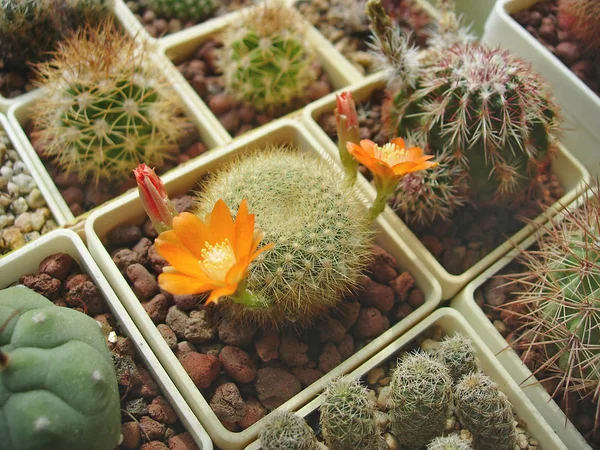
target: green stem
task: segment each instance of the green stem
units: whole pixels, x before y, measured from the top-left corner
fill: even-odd
[[[373,221],[384,211],[385,207],[390,196],[390,194],[377,190],[377,196],[375,200],[369,210],[369,220]]]
[[[249,307],[256,308],[260,307],[261,303],[259,302],[251,291],[247,289],[247,282],[245,279],[238,287],[237,291],[230,298],[235,302]]]

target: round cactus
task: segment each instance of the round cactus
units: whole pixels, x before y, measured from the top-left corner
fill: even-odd
[[[306,37],[303,19],[298,12],[280,3],[271,3],[267,2],[257,6],[240,18],[239,22],[230,27],[223,40],[224,45],[218,55],[218,62],[226,89],[235,97],[250,104],[260,110],[273,113],[293,107],[296,102],[306,94],[306,89],[317,76],[313,67],[314,55]]]
[[[75,30],[84,26],[97,26],[102,20],[106,18],[111,10],[113,0],[63,0],[65,3],[66,12],[65,21],[67,29]]]
[[[345,184],[343,176],[328,162],[311,155],[284,147],[274,147],[243,156],[212,176],[205,184],[198,201],[197,214],[203,218],[210,212],[217,201],[222,198],[234,215],[243,199],[247,199],[249,208],[256,216],[256,226],[264,232],[263,242],[275,243],[273,248],[257,257],[249,270],[248,288],[261,306],[252,308],[232,302],[228,310],[231,314],[262,323],[280,324],[290,322],[305,324],[320,316],[339,303],[343,296],[355,287],[368,259],[371,241],[367,210],[352,190]]]
[[[438,437],[431,441],[427,446],[427,450],[471,450],[472,448],[467,441],[461,439],[458,434],[451,434],[451,435],[442,437]]]
[[[148,5],[156,14],[167,19],[178,19],[184,21],[190,21],[199,22],[211,16],[218,5],[215,0],[149,0]]]
[[[478,371],[478,368],[474,349],[471,340],[460,333],[457,333],[450,337],[446,336],[441,342],[436,354],[437,359],[448,368],[450,374],[455,384],[465,375]]]
[[[99,27],[81,31],[61,44],[53,60],[43,64],[40,68],[43,84],[47,84],[47,95],[42,97],[35,103],[33,113],[39,152],[44,156],[54,160],[68,173],[75,172],[82,178],[88,177],[96,180],[119,180],[129,177],[133,170],[141,161],[160,168],[177,148],[177,142],[188,121],[182,117],[182,106],[164,76],[152,61],[145,45],[137,43],[133,38],[115,30],[112,21],[106,21]]]
[[[289,412],[274,413],[260,433],[260,437],[261,445],[263,450],[319,450],[320,447],[313,430],[304,420],[293,413]]]
[[[412,449],[424,447],[434,438],[444,432],[451,400],[452,390],[452,380],[448,370],[445,366],[428,354],[421,352],[406,355],[399,363],[392,375],[391,390],[388,405],[391,421],[391,430],[402,445]]]
[[[455,404],[459,418],[473,436],[473,446],[475,450],[514,450],[516,443],[516,435],[512,407],[505,394],[498,390],[497,385],[487,376],[479,371],[464,376],[455,387],[454,392]]]
[[[600,48],[600,34],[598,30],[600,27],[600,3],[596,0],[559,0],[558,22],[561,27],[571,32],[579,41],[585,45],[587,49],[597,52]]]
[[[74,310],[58,307],[42,296],[25,287],[19,286],[0,290],[0,323],[3,327],[0,333],[0,411],[0,433],[4,438],[2,448],[8,450],[26,449],[49,450],[113,450],[119,441],[121,420],[119,392],[110,353],[98,324],[91,318]]]
[[[342,377],[330,383],[323,394],[324,401],[320,408],[320,424],[325,443],[330,450],[352,450],[359,448],[376,450],[383,449],[381,432],[376,422],[376,406],[374,398],[370,395],[370,391],[357,380],[347,377]]]

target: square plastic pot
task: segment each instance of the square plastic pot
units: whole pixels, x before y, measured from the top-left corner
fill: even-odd
[[[517,247],[500,259],[465,287],[451,302],[451,307],[459,311],[466,319],[516,383],[520,385],[524,393],[535,406],[567,447],[572,450],[580,450],[591,449],[584,438],[567,417],[558,405],[533,375],[514,350],[510,348],[508,343],[490,321],[474,299],[475,291],[515,259],[522,250],[526,249],[535,243],[539,233],[530,236]],[[590,193],[588,192],[575,201],[568,209],[575,209]],[[560,214],[553,221],[560,220]]]
[[[471,339],[482,371],[494,381],[502,392],[506,394],[515,411],[518,418],[526,422],[528,431],[532,437],[539,441],[539,447],[545,450],[567,450],[567,448],[506,371],[498,362],[491,351],[487,348],[483,340],[464,318],[456,311],[450,308],[440,308],[366,362],[349,374],[351,378],[359,379],[365,377],[369,371],[390,359],[396,357],[398,352],[420,334],[432,326],[439,326],[447,336],[460,333]],[[306,417],[319,408],[324,400],[319,396],[296,413],[300,416]],[[256,441],[245,449],[248,450],[257,450],[261,449],[260,441]],[[571,450],[581,447],[567,447]]]
[[[528,8],[541,0],[498,0],[486,23],[482,40],[485,44],[504,47],[531,62],[534,69],[544,77],[552,87],[552,91],[563,110],[565,121],[564,143],[581,162],[595,175],[600,174],[600,155],[598,151],[600,144],[600,128],[597,121],[600,116],[600,97],[596,94],[592,90],[530,33],[511,17],[511,15]]]
[[[144,219],[145,213],[136,193],[131,193],[91,214],[86,223],[86,233],[88,245],[95,259],[156,354],[215,443],[224,450],[239,450],[255,439],[263,426],[264,418],[242,432],[230,432],[224,427],[165,342],[104,246],[107,234],[121,224],[138,223]],[[293,411],[305,404],[318,394],[329,380],[349,372],[428,315],[439,305],[441,298],[439,285],[431,275],[420,263],[413,252],[401,241],[396,238],[387,224],[379,220],[373,225],[376,232],[376,242],[397,259],[401,269],[411,273],[420,289],[424,292],[426,300],[423,305],[308,387],[282,405],[277,410]],[[212,171],[232,159],[258,148],[273,144],[291,144],[324,158],[329,159],[315,140],[299,122],[286,119],[282,119],[243,136],[225,147],[214,152],[206,159],[194,161],[167,174],[162,178],[171,197],[184,194],[197,187],[198,180],[206,173]]]
[[[55,230],[40,238],[29,245],[11,254],[0,260],[0,290],[17,281],[21,276],[32,273],[39,273],[38,266],[43,259],[53,254],[60,253],[65,253],[71,256],[90,277],[101,292],[110,310],[124,335],[130,338],[134,344],[138,354],[145,367],[151,374],[154,380],[159,386],[164,396],[177,413],[179,419],[201,450],[213,450],[213,445],[206,432],[188,406],[135,325],[96,264],[79,236],[71,230]]]
[[[434,275],[440,283],[442,288],[442,299],[446,300],[451,298],[470,281],[501,257],[513,248],[513,243],[517,244],[533,233],[534,225],[526,225],[474,265],[460,275],[452,275],[442,266],[404,222],[396,214],[391,207],[386,206],[382,216],[402,239],[406,241],[421,261]],[[565,189],[565,195],[551,207],[535,219],[535,223],[543,223],[575,199],[578,191],[582,191],[590,180],[590,176],[585,167],[574,158],[564,146],[559,145],[557,154],[552,163],[551,172],[556,175]],[[306,108],[303,115],[303,121],[325,149],[341,165],[337,146],[317,123],[318,118],[323,114],[333,111],[336,105],[335,92],[313,103]],[[367,77],[364,81],[355,84],[348,88],[353,94],[354,99],[358,103],[367,100],[373,91],[386,87],[385,74],[378,73]],[[358,176],[359,182],[367,193],[367,197],[372,201],[376,195],[375,189],[364,177]]]

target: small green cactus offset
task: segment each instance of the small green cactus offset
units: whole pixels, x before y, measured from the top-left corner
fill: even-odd
[[[366,266],[371,246],[371,233],[366,209],[353,190],[345,184],[343,176],[329,162],[295,149],[280,146],[258,150],[235,160],[222,170],[214,173],[204,185],[199,197],[196,212],[203,219],[221,198],[234,216],[243,199],[247,199],[249,210],[256,215],[256,227],[264,233],[263,242],[274,243],[274,247],[258,256],[250,268],[247,284],[257,303],[252,307],[231,302],[228,312],[242,319],[278,325],[291,322],[300,325],[310,323],[339,303],[344,295],[354,289]]]
[[[381,433],[376,421],[376,403],[371,391],[358,381],[348,377],[342,377],[330,383],[322,395],[324,400],[320,410],[320,424],[325,443],[330,450],[354,450],[358,448],[375,450],[384,448]]]
[[[256,6],[249,12],[241,16],[238,23],[233,24],[228,30],[223,40],[223,47],[219,50],[218,62],[227,91],[239,100],[245,101],[260,110],[271,113],[290,109],[306,93],[306,89],[317,76],[313,67],[314,55],[306,35],[303,19],[297,11],[278,2],[266,2]]]
[[[182,115],[182,107],[177,96],[151,58],[146,44],[136,42],[132,37],[115,30],[110,19],[98,27],[81,31],[61,44],[53,60],[41,65],[39,70],[48,92],[35,103],[33,113],[38,151],[45,157],[55,160],[67,173],[77,173],[82,178],[88,177],[96,181],[102,180],[119,181],[130,176],[132,170],[142,161],[160,168],[172,155],[188,122]]]
[[[451,435],[442,437],[438,437],[431,441],[427,446],[427,450],[472,450],[472,448],[467,441],[461,439],[458,434],[451,434]]]
[[[405,355],[392,374],[391,390],[388,402],[388,407],[391,418],[391,430],[398,439],[401,445],[411,449],[419,449],[425,446],[434,438],[444,432],[452,395],[452,381],[448,369],[441,363],[428,354],[421,352]]]
[[[40,450],[112,450],[119,444],[121,420],[119,392],[110,353],[97,321],[79,312],[56,306],[44,297],[25,287],[17,286],[0,291],[0,365],[0,434],[3,438],[0,445],[3,450],[35,449]]]
[[[436,353],[437,359],[448,368],[450,375],[455,383],[458,383],[463,376],[478,371],[478,368],[474,349],[471,340],[467,337],[460,333],[457,333],[451,337],[447,336],[441,341],[440,346]]]
[[[291,412],[278,412],[273,414],[261,432],[260,438],[262,450],[319,450],[321,447],[311,427],[300,417]]]
[[[211,16],[218,5],[218,0],[149,0],[148,5],[156,14],[167,19],[178,19],[184,21],[190,21],[199,22]]]
[[[471,433],[473,437],[473,446],[475,450],[514,450],[516,443],[516,434],[512,407],[505,394],[498,390],[497,385],[487,376],[479,371],[464,376],[454,389],[455,404],[459,418]]]

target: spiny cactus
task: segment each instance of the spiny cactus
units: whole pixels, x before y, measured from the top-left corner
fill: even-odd
[[[224,83],[227,90],[238,99],[246,102],[261,110],[273,112],[289,109],[304,95],[308,86],[317,77],[313,67],[314,55],[307,38],[303,20],[297,11],[278,2],[267,2],[256,6],[249,12],[241,16],[238,22],[230,26],[223,40],[224,45],[218,54],[218,64],[223,74]]]
[[[505,394],[498,390],[497,385],[487,376],[479,371],[464,376],[455,387],[454,392],[455,404],[459,418],[473,436],[473,446],[475,450],[514,450],[516,443],[516,435],[512,407]]]
[[[447,336],[441,341],[440,346],[436,353],[437,359],[448,368],[450,375],[456,384],[463,376],[472,372],[476,372],[478,369],[475,353],[471,340],[460,333],[457,333],[451,337]]]
[[[343,377],[331,382],[323,393],[324,402],[320,408],[320,424],[325,443],[330,450],[354,450],[358,448],[377,450],[383,449],[381,432],[376,422],[376,406],[374,398],[370,395],[370,391],[357,380],[347,377]]]
[[[214,0],[149,0],[148,5],[156,14],[167,19],[179,19],[185,21],[201,21],[211,16],[218,5],[218,1]]]
[[[262,450],[319,450],[320,447],[314,432],[310,426],[300,417],[291,412],[274,413],[260,433],[260,438]]]
[[[213,174],[205,184],[197,203],[197,213],[202,219],[210,212],[218,199],[222,199],[234,214],[243,199],[247,199],[249,210],[256,215],[256,227],[264,232],[263,242],[274,243],[274,247],[258,256],[251,266],[248,279],[248,288],[262,307],[252,308],[232,303],[227,310],[238,317],[276,325],[291,322],[305,324],[320,316],[340,301],[344,295],[353,289],[365,267],[371,241],[366,209],[352,190],[347,187],[341,174],[329,162],[303,152],[280,146],[260,150],[231,162],[227,167]]]
[[[65,18],[67,29],[74,30],[84,26],[97,26],[101,21],[107,17],[113,4],[113,0],[60,0],[64,1],[66,9],[66,16]]]
[[[391,430],[398,439],[401,445],[413,449],[418,449],[425,446],[434,438],[444,432],[450,404],[452,391],[452,380],[448,370],[445,366],[428,354],[422,352],[418,352],[405,356],[399,363],[392,376],[390,396],[388,402],[388,407],[391,418]]]
[[[147,45],[138,43],[131,37],[115,30],[111,20],[96,28],[83,30],[61,44],[53,60],[43,64],[39,69],[43,84],[47,84],[47,94],[34,103],[33,114],[40,154],[54,160],[68,173],[75,172],[82,178],[117,180],[130,176],[132,170],[141,162],[160,168],[177,148],[177,142],[187,122],[182,116],[182,107],[177,96],[150,57]]]
[[[455,164],[468,171],[472,197],[480,202],[503,201],[522,190],[552,149],[558,125],[557,108],[546,85],[538,75],[531,71],[531,64],[502,49],[490,49],[480,44],[458,43],[451,47],[419,54],[408,50],[405,37],[401,36],[390,20],[386,21],[377,0],[370,0],[368,6],[380,48],[390,68],[387,133],[394,136],[407,136],[426,143],[436,155],[447,151]],[[398,70],[407,67],[411,70]]]
[[[456,9],[455,0],[437,0],[436,7],[439,13],[439,19],[435,21],[433,29],[427,42],[429,46],[433,47],[437,52],[444,48],[451,47],[456,44],[463,44],[476,41],[477,37],[470,32],[470,26],[465,26],[463,22],[463,17],[457,16]]]
[[[461,439],[458,434],[451,434],[451,435],[442,437],[438,437],[431,441],[427,446],[427,450],[471,450],[472,448],[467,441]]]
[[[558,23],[565,29],[569,31],[588,49],[594,52],[600,51],[600,34],[598,31],[600,28],[600,3],[596,0],[559,0]]]
[[[0,434],[3,438],[2,448],[7,450],[28,449],[51,450],[113,450],[119,442],[121,421],[119,392],[110,353],[96,321],[77,311],[56,306],[44,297],[25,287],[19,286],[0,290],[0,401]]]

